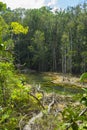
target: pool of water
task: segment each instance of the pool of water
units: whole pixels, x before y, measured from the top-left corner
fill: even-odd
[[[57,90],[63,92],[75,94],[79,93],[83,93],[84,91],[82,89],[76,88],[67,87],[59,86],[52,86],[52,89]]]
[[[84,91],[80,88],[71,87],[57,86],[45,86],[44,89],[48,91],[54,91],[59,92],[68,93],[75,94],[84,93]]]

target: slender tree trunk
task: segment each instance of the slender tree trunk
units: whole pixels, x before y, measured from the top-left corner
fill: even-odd
[[[56,71],[57,66],[56,59],[56,50],[54,46],[53,51],[53,71]]]
[[[66,50],[65,48],[65,52],[64,61],[64,71],[65,75],[67,71],[67,64],[66,66],[67,61],[66,54]]]
[[[70,50],[69,59],[69,72],[72,73],[72,37],[71,28],[70,30],[69,37],[70,41],[69,39],[70,45],[70,49],[69,52]]]
[[[63,80],[64,82],[64,55],[62,51],[62,68]]]

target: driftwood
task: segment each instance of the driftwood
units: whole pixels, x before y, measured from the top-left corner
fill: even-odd
[[[32,126],[35,122],[35,120],[43,117],[44,113],[41,111],[40,113],[30,119],[28,123],[24,126],[23,130],[32,130]],[[48,106],[47,114],[48,113],[49,114],[51,109],[55,102],[54,100],[54,96],[52,101]],[[39,103],[42,107],[44,110],[45,108],[42,104],[38,99],[39,98],[36,98],[33,94],[29,93],[29,94],[35,98]],[[21,130],[21,129],[20,128],[20,130]]]
[[[43,113],[41,111],[39,114],[35,116],[30,119],[27,125],[24,125],[26,126],[22,129],[25,130],[31,130],[31,126],[34,124],[35,120],[42,117],[43,115]]]

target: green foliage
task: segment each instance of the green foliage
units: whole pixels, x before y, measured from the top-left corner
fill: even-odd
[[[18,124],[21,118],[22,114],[32,110],[40,109],[37,101],[36,100],[36,99],[29,95],[29,93],[31,90],[31,86],[29,85],[30,86],[24,85],[22,84],[22,80],[25,80],[25,76],[24,78],[21,74],[21,77],[16,74],[14,70],[14,67],[12,63],[8,63],[7,61],[7,63],[1,62],[0,65],[0,116],[1,114],[0,121],[0,129],[5,130],[3,129],[7,129],[10,130],[8,129],[16,130],[14,129],[18,128]],[[41,99],[41,95],[40,94],[36,94],[36,96],[39,100]],[[20,113],[20,115],[18,118],[18,113]]]
[[[0,102],[5,105],[6,104],[8,103],[9,96],[11,92],[10,87],[12,86],[12,82],[13,72],[12,73],[13,69],[13,65],[12,64],[7,62],[7,63],[2,62],[4,63],[0,62],[0,98],[1,98]]]
[[[81,110],[81,108],[76,109],[78,108],[74,108],[70,106],[71,107],[69,107],[65,109],[64,110],[62,114],[63,114],[63,118],[64,122],[68,122],[69,123],[65,123],[66,127],[66,130],[69,130],[67,129],[72,128],[74,130],[79,130],[84,128],[83,125],[84,127],[84,122],[85,122],[87,118],[86,119],[86,115],[79,116],[79,114]],[[83,121],[83,122],[80,126],[78,123],[79,121]]]
[[[87,88],[83,88],[84,92],[85,92],[82,97],[81,99],[81,103],[82,103],[87,106]]]
[[[19,120],[20,119],[16,117],[16,114],[18,114],[14,111],[13,111],[11,106],[9,104],[9,108],[7,107],[4,108],[3,106],[2,111],[0,111],[0,116],[1,114],[0,119],[0,128],[1,130],[5,130],[6,128],[6,130],[13,129],[11,130],[16,130],[16,128],[18,128],[17,124]]]
[[[2,11],[6,10],[6,4],[5,4],[2,2],[0,2],[0,11]]]
[[[13,108],[11,100],[12,101],[11,99],[11,95],[13,92],[13,90],[15,86],[16,82],[14,78],[15,76],[13,64],[11,63],[5,62],[7,63],[1,62],[0,63],[0,108],[1,106],[0,113],[1,117],[0,118],[0,129],[4,130],[5,129],[10,129],[14,130],[16,127],[16,123],[17,125],[18,119],[17,120],[16,116],[11,116],[16,114],[12,114],[15,112],[12,110]],[[12,129],[11,127],[12,125]]]
[[[65,120],[70,120],[68,119],[75,120],[78,114],[74,112],[76,111],[73,111],[73,108],[69,107],[65,109],[64,110],[62,114],[63,114]]]
[[[87,80],[87,72],[83,73],[80,77],[80,81],[83,82],[86,80]]]
[[[3,18],[0,16],[0,41],[1,43],[1,38],[4,37],[4,34],[7,33],[8,26],[5,22]]]
[[[24,33],[22,34],[27,34],[28,30],[28,27],[25,27],[25,28],[20,24],[17,22],[13,22],[11,23],[12,33],[17,34]]]
[[[85,93],[81,96],[83,97],[80,97],[80,103],[83,103],[78,106],[74,106],[76,107],[69,106],[65,109],[64,110],[62,114],[63,116],[63,120],[66,122],[67,120],[68,124],[67,122],[66,125],[66,130],[69,130],[67,129],[72,128],[74,130],[85,130],[87,127],[86,128],[87,124],[86,125],[87,117],[87,89],[85,88],[83,88],[84,92]],[[83,122],[81,124],[77,123],[79,122]],[[82,109],[83,107],[83,111]]]

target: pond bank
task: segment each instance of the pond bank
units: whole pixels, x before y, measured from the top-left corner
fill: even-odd
[[[87,87],[87,84],[84,84],[84,85],[80,82],[80,78],[78,77],[73,76],[69,75],[68,74],[63,76],[61,73],[48,72],[45,72],[41,73],[30,73],[26,76],[28,77],[27,81],[32,84],[35,85],[35,84],[39,85],[40,84],[42,88],[42,89],[46,90],[50,92],[51,91],[53,91],[53,89],[57,91],[63,92],[67,92],[71,93],[75,94],[73,93],[78,93],[82,92],[82,88],[85,87]]]

